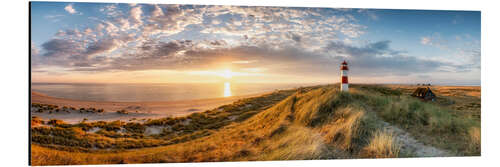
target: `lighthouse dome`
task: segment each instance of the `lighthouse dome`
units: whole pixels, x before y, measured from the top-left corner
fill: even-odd
[[[346,63],[345,59],[341,65],[341,70],[349,70],[347,66],[347,61]]]

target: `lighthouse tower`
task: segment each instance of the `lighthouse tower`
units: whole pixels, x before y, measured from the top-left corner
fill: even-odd
[[[343,63],[342,63],[340,68],[341,72],[341,83],[340,90],[342,91],[346,91],[347,93],[348,89],[348,77],[347,73],[348,69],[347,63],[344,59]]]

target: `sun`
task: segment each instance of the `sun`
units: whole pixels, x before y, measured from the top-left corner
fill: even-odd
[[[225,77],[223,78],[229,79],[233,77],[233,74],[231,70],[229,69],[227,69],[223,71],[220,73],[220,76]]]

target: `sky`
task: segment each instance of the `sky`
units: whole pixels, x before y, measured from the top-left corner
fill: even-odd
[[[265,83],[334,83],[340,80],[340,63],[345,59],[349,64],[349,83],[428,83],[446,85],[480,85],[481,29],[481,13],[477,11],[417,10],[272,7],[151,4],[95,3],[31,2],[31,72],[32,82],[68,83],[195,83],[216,82]]]

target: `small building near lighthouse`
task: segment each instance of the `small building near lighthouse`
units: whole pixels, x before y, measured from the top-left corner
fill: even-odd
[[[340,67],[341,75],[341,79],[340,90],[343,91],[348,92],[349,88],[348,80],[348,76],[347,72],[349,69],[348,70],[348,65],[346,61],[344,60],[341,65]]]

